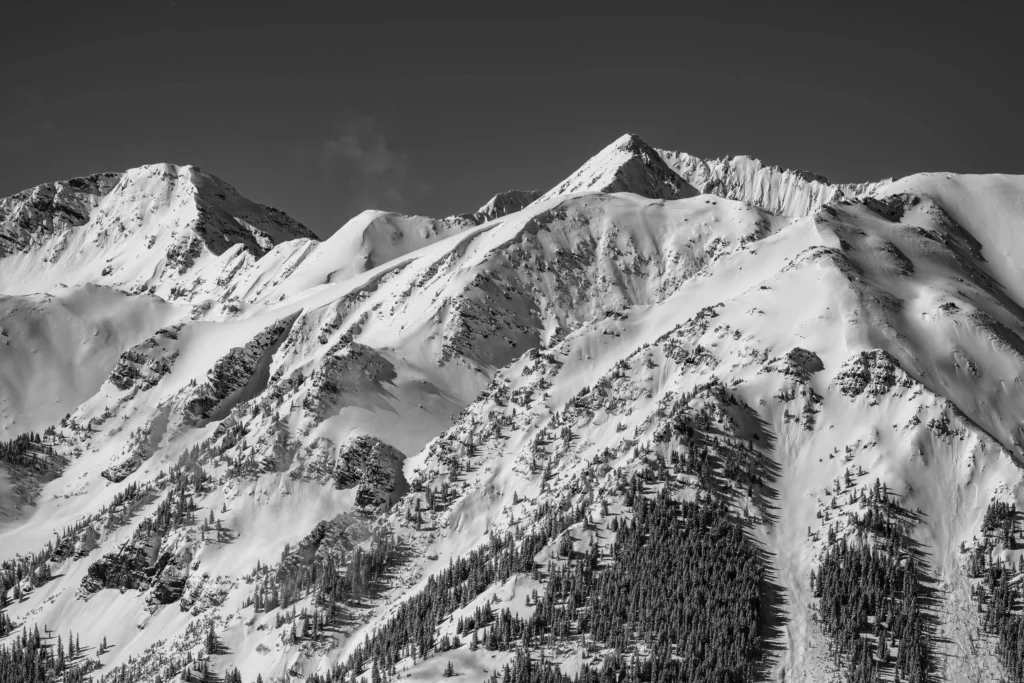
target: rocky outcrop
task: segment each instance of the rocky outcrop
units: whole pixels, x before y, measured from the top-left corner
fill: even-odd
[[[182,325],[177,325],[159,330],[147,340],[123,352],[108,378],[109,382],[119,391],[128,391],[136,387],[143,392],[155,387],[163,377],[169,374],[180,352],[168,348],[168,342],[176,340]]]
[[[396,376],[394,365],[373,348],[355,342],[349,343],[340,342],[324,355],[319,367],[306,378],[304,384],[306,391],[302,404],[303,409],[314,425],[324,420],[345,401],[345,394],[371,390],[374,386],[378,392],[381,383],[392,381]]]
[[[401,474],[401,464],[404,459],[403,453],[374,437],[363,435],[348,439],[340,446],[333,474],[334,484],[339,490],[356,486],[356,504],[361,507],[374,508],[391,499]]]
[[[510,190],[496,195],[472,214],[466,214],[476,223],[481,223],[503,217],[509,214],[517,212],[523,209],[541,196],[542,192],[531,190]]]
[[[776,372],[805,382],[813,374],[823,370],[824,366],[820,358],[816,353],[796,346],[780,358],[772,358],[762,367],[761,372]]]
[[[854,398],[865,395],[874,399],[889,393],[895,387],[900,386],[906,388],[913,386],[913,380],[903,372],[895,358],[885,350],[876,349],[869,351],[863,351],[844,362],[833,383],[844,396]]]
[[[280,320],[269,326],[242,347],[236,347],[217,360],[213,367],[207,372],[206,381],[189,389],[181,399],[186,421],[196,425],[204,424],[218,414],[225,414],[240,396],[235,395],[253,383],[265,385],[268,379],[258,377],[257,370],[262,366],[266,366],[277,347],[282,343],[296,318],[297,314]],[[258,394],[262,387],[252,386],[252,394]],[[263,367],[264,372],[268,378],[270,373]]]

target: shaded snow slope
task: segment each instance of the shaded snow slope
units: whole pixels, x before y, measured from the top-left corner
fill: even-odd
[[[154,330],[174,321],[184,312],[153,296],[132,296],[105,288],[88,286],[61,290],[53,294],[0,297],[0,440],[28,431],[40,431],[55,423],[97,391],[116,363],[120,350],[139,342]]]
[[[1019,305],[1024,305],[1024,267],[1018,254],[1021,236],[1024,232],[1024,177],[1008,175],[961,175],[949,173],[929,173],[913,175],[881,186],[877,191],[878,196],[890,196],[908,193],[929,198],[942,210],[953,231],[957,233],[966,232],[972,248],[980,257],[977,261],[980,267],[991,275]]]

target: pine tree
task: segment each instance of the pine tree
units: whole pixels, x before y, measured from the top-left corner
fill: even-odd
[[[205,649],[208,654],[217,654],[219,647],[218,641],[212,622],[206,634],[205,643]]]

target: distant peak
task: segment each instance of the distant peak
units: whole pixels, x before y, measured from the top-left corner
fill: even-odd
[[[137,201],[152,201],[164,196],[165,201],[173,201],[172,197],[192,197],[199,211],[199,220],[193,228],[213,253],[221,253],[235,243],[242,243],[258,258],[275,245],[293,239],[317,240],[316,236],[307,228],[280,210],[251,201],[243,196],[227,182],[195,165],[187,164],[155,163],[128,170],[123,175],[118,188],[113,190]]]
[[[544,199],[577,192],[590,191],[610,193],[619,192],[628,192],[655,199],[676,199],[698,195],[697,191],[665,163],[658,151],[634,134],[624,134],[600,151],[567,179],[543,195]]]
[[[498,193],[482,206],[472,215],[476,222],[482,222],[495,219],[521,210],[541,196],[541,192],[532,190],[514,190]]]
[[[89,248],[109,251],[115,241],[127,249],[130,240],[137,239],[149,249],[166,235],[181,242],[175,248],[194,255],[200,242],[213,254],[220,255],[239,243],[258,259],[280,243],[299,238],[316,240],[315,234],[279,210],[253,202],[240,195],[231,185],[195,166],[166,163],[155,163],[135,167],[120,173],[102,173],[39,185],[0,200],[0,258],[31,250],[57,234],[84,231],[92,235]],[[63,253],[62,243],[55,243],[48,248]]]

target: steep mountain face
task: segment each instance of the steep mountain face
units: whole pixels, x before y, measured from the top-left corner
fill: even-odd
[[[1018,680],[1021,538],[1016,510],[1024,506],[1024,363],[1024,284],[1013,234],[1024,221],[1024,177],[930,174],[847,187],[740,158],[705,162],[624,135],[548,193],[506,192],[471,214],[439,219],[365,211],[321,244],[287,217],[236,196],[224,183],[188,167],[156,167],[48,185],[3,201],[5,255],[0,262],[0,648],[32,648],[19,629],[50,629],[77,634],[85,648],[62,665],[107,681],[229,677],[325,681],[436,680],[450,672],[474,681],[891,680],[916,681]]]

